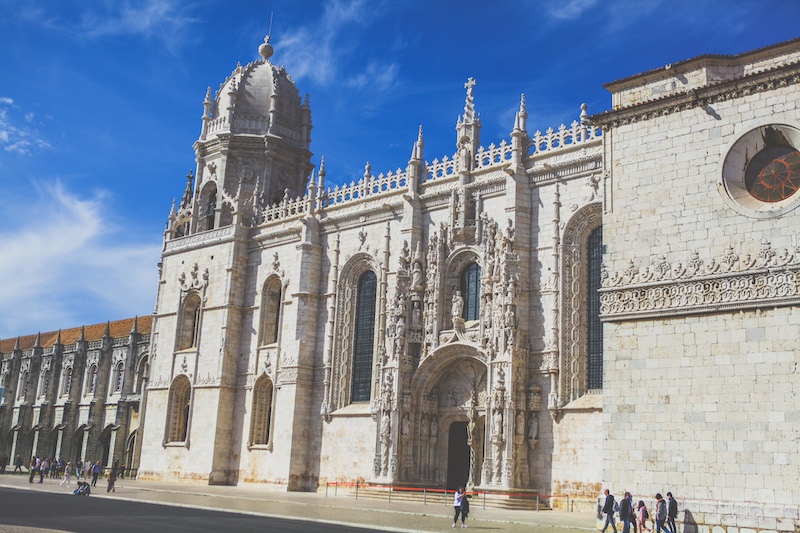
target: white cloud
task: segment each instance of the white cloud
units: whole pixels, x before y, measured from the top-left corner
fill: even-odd
[[[570,0],[566,1],[556,0],[549,3],[546,7],[547,12],[554,18],[572,20],[579,17],[588,9],[594,6],[597,2],[597,0]]]
[[[130,35],[159,40],[172,54],[193,35],[190,26],[199,21],[189,13],[194,8],[193,3],[186,3],[179,0],[119,0],[99,2],[78,2],[73,6],[68,6],[60,11],[35,0],[18,1],[14,13],[26,24],[34,24],[55,32],[63,33],[75,39],[97,39],[110,36],[126,36]]]
[[[276,51],[284,64],[291,65],[291,72],[294,79],[307,78],[320,85],[325,86],[340,83],[353,87],[364,87],[368,85],[377,91],[393,85],[400,67],[396,63],[381,64],[373,59],[367,62],[367,66],[361,69],[351,63],[344,68],[345,64],[351,61],[355,62],[356,52],[364,52],[364,47],[358,40],[356,28],[367,28],[372,21],[382,13],[383,7],[380,2],[368,2],[364,0],[337,0],[326,4],[321,18],[306,25],[291,29],[279,35],[276,44]],[[350,77],[342,74],[343,70],[358,72]]]
[[[14,102],[13,99],[12,99],[8,97],[0,97],[0,103],[11,105]]]
[[[157,282],[157,264],[160,248],[159,243],[129,244],[119,242],[115,237],[118,232],[112,223],[108,196],[100,191],[89,197],[82,197],[67,190],[58,182],[38,186],[34,200],[12,204],[21,206],[3,211],[2,228],[0,235],[0,279],[6,280],[0,286],[0,338],[85,324],[145,314],[152,310]]]
[[[22,121],[15,116],[19,110],[17,106],[13,106],[10,114],[8,108],[0,108],[0,147],[7,152],[17,153],[21,155],[27,155],[38,149],[45,149],[50,147],[50,144],[43,138],[39,134],[35,127],[31,124],[33,117],[33,113],[26,114],[23,120],[29,124],[25,125],[21,124]],[[2,97],[2,103],[13,104],[13,99]]]

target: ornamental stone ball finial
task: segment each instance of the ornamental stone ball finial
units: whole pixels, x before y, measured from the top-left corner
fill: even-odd
[[[261,56],[264,60],[268,60],[272,56],[273,52],[273,48],[270,43],[270,35],[267,35],[264,40],[264,42],[259,46],[258,51]]]

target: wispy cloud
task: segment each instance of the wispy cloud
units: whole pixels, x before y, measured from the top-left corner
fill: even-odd
[[[548,3],[545,8],[548,14],[557,19],[572,20],[579,18],[586,10],[594,6],[598,0],[567,0],[569,1],[556,0]]]
[[[49,149],[50,145],[39,133],[33,123],[34,116],[32,112],[26,113],[23,118],[18,118],[20,111],[19,107],[15,105],[13,99],[8,97],[0,97],[0,146],[5,151],[25,155],[29,154],[39,149]]]
[[[36,199],[18,203],[25,206],[4,211],[1,218],[3,229],[0,233],[0,279],[14,281],[0,285],[0,338],[43,330],[80,325],[82,317],[95,316],[97,321],[145,314],[152,309],[157,278],[158,243],[126,244],[117,241],[107,194],[100,191],[87,198],[71,192],[57,181],[38,185]]]
[[[369,2],[365,0],[337,0],[326,4],[321,18],[302,26],[291,29],[279,35],[277,41],[282,62],[291,66],[292,76],[296,79],[308,78],[317,84],[325,86],[341,83],[348,86],[360,88],[368,84],[376,90],[390,87],[396,81],[399,66],[392,62],[381,62],[372,57],[364,61],[364,48],[357,38],[357,30],[366,28],[383,12],[384,6],[379,2]],[[367,65],[359,69],[355,64],[358,60]],[[356,73],[347,75],[344,71]]]
[[[19,2],[17,15],[28,24],[36,24],[52,31],[64,33],[76,39],[88,39],[92,40],[112,36],[136,36],[160,41],[169,52],[174,53],[192,34],[190,27],[199,20],[191,14],[192,4],[173,0],[118,0],[110,2],[80,2],[58,12],[50,6],[46,8],[36,1]]]

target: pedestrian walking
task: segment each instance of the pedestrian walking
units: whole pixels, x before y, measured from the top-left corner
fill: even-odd
[[[649,513],[647,508],[644,502],[641,499],[638,503],[637,508],[640,532],[646,531],[651,532],[652,530],[646,526],[646,521],[649,517]]]
[[[107,469],[106,476],[108,484],[107,488],[107,492],[115,492],[115,483],[117,476],[116,469],[112,467]]]
[[[32,457],[30,462],[29,469],[30,474],[29,479],[29,483],[33,483],[33,480],[36,473],[38,469],[39,463],[39,459],[36,457]]]
[[[668,514],[667,525],[671,532],[672,533],[677,533],[677,529],[675,521],[678,515],[678,505],[671,492],[667,492],[668,502]]]
[[[71,485],[71,477],[73,472],[73,468],[71,462],[68,462],[65,467],[64,472],[64,477],[60,484],[61,488],[66,482],[68,489]]]
[[[604,493],[606,497],[602,512],[606,514],[606,520],[602,532],[605,533],[607,527],[611,525],[615,533],[617,533],[615,522],[614,514],[618,509],[618,505],[615,500],[613,495],[611,495],[609,489],[605,489]]]
[[[465,516],[462,512],[462,504],[464,497],[464,487],[460,485],[454,495],[454,511],[455,509],[454,519],[452,527],[455,528],[459,515],[461,515],[462,523],[461,528],[467,527],[465,523]]]
[[[9,463],[9,458],[5,455],[0,455],[0,473],[5,473],[6,468]]]
[[[91,486],[95,487],[96,486],[98,477],[100,473],[100,467],[99,462],[95,462],[91,469],[92,471],[92,479]]]
[[[657,501],[656,505],[655,520],[655,533],[660,533],[662,529],[667,532],[669,532],[665,525],[667,517],[667,505],[661,494],[657,493],[655,497]]]
[[[48,469],[48,463],[47,459],[43,459],[39,464],[38,466],[39,478],[39,484],[42,484],[44,476]]]
[[[632,520],[635,528],[635,513],[633,507],[631,493],[626,491],[622,500],[619,505],[619,517],[623,524],[623,533],[629,533]]]
[[[15,458],[15,467],[14,472],[15,474],[19,470],[20,474],[22,471],[23,462],[20,455],[18,453]]]

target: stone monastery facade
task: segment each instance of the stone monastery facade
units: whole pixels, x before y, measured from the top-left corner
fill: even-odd
[[[4,389],[0,412],[0,454],[10,458],[11,464],[18,454],[27,467],[31,456],[63,458],[69,461],[87,460],[107,465],[117,464],[135,468],[140,447],[141,397],[146,380],[152,318],[148,316],[4,340],[0,341],[0,385]]]
[[[483,147],[472,78],[465,83],[466,101],[456,127],[456,153],[426,162],[421,128],[404,168],[375,174],[368,164],[359,181],[327,189],[324,161],[316,171],[310,160],[311,110],[284,69],[271,63],[269,38],[259,48],[262,59],[236,68],[216,93],[206,93],[200,138],[194,143],[197,165],[167,223],[149,351],[146,393],[139,477],[150,479],[183,479],[218,484],[267,483],[293,490],[316,490],[327,481],[365,481],[437,487],[465,484],[489,491],[536,490],[592,502],[605,486],[648,496],[671,489],[682,500],[684,524],[789,531],[800,526],[800,467],[798,397],[800,390],[800,208],[800,39],[735,56],[702,56],[610,83],[612,110],[590,117],[585,108],[570,126],[530,132],[523,95],[508,140]],[[15,349],[4,365],[28,353]]]

